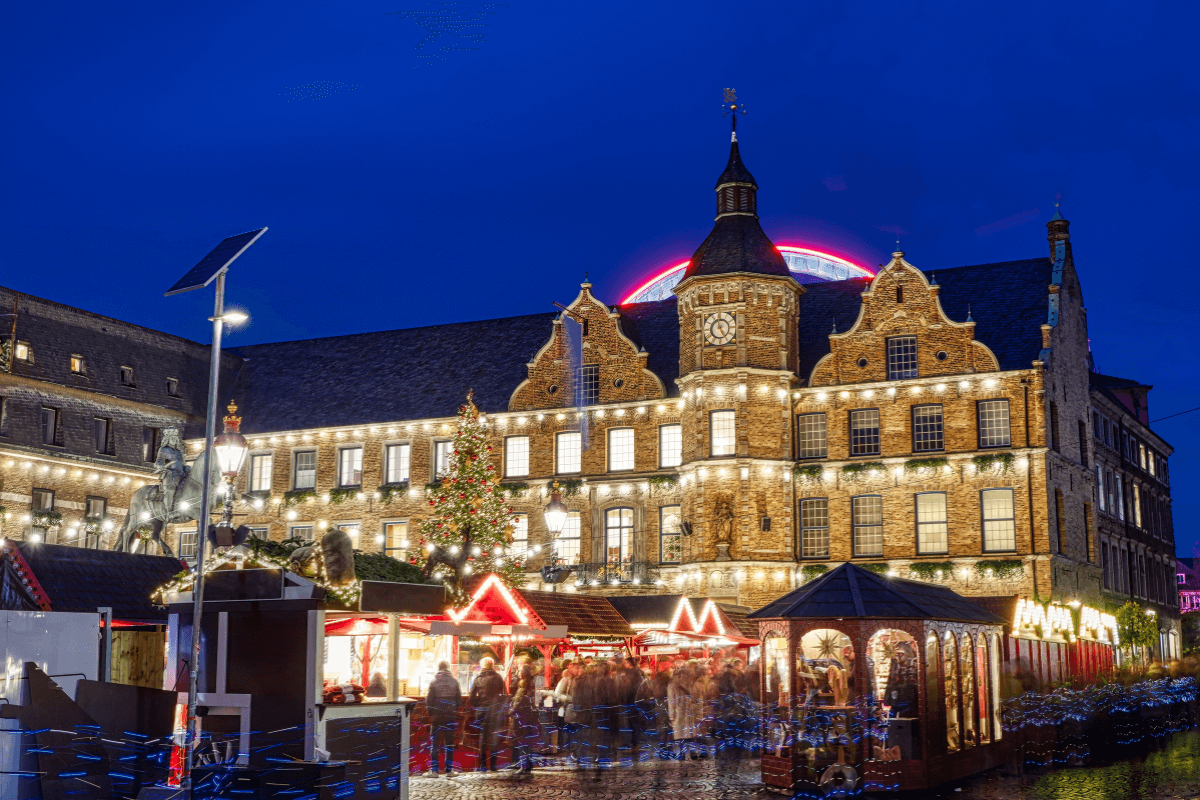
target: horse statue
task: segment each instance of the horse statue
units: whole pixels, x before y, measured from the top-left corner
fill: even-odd
[[[175,557],[171,549],[160,537],[165,524],[198,520],[202,499],[202,484],[198,477],[208,474],[210,503],[216,497],[222,481],[221,472],[215,463],[209,469],[207,451],[198,456],[176,490],[172,508],[167,507],[164,489],[161,484],[147,484],[134,492],[130,501],[128,512],[112,549],[119,552],[134,552],[140,539],[135,535],[138,529],[144,526],[150,527],[150,536],[166,557]],[[203,526],[199,526],[198,536],[204,535]]]

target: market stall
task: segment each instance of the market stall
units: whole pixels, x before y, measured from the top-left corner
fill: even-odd
[[[757,625],[746,621],[744,610],[719,604],[711,599],[690,598],[680,595],[660,596],[634,596],[609,598],[612,604],[636,632],[631,644],[631,651],[636,657],[650,659],[657,665],[660,661],[677,657],[709,658],[719,653],[740,657],[747,663],[758,659]]]
[[[869,791],[924,789],[1000,765],[1003,758],[999,687],[1004,619],[942,586],[884,577],[847,563],[749,615],[760,627],[764,665],[761,685],[768,742],[762,761],[763,781],[772,789],[790,792],[842,786]]]

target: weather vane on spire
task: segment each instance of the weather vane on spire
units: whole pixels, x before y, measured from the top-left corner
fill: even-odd
[[[736,141],[736,121],[738,113],[745,114],[746,110],[744,105],[737,103],[736,90],[732,88],[724,88],[723,116],[731,115],[732,131],[732,141]]]

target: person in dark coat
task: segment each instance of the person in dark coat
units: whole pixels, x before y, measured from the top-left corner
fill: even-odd
[[[438,664],[438,672],[428,688],[426,699],[427,712],[430,720],[431,752],[431,770],[436,776],[441,770],[440,765],[444,754],[445,774],[449,777],[452,773],[454,758],[454,739],[457,726],[457,716],[463,700],[461,688],[451,673],[449,662],[443,661]]]
[[[503,678],[494,670],[494,660],[488,656],[480,660],[481,671],[474,681],[468,700],[473,713],[474,725],[479,734],[479,771],[497,771],[497,749],[499,736],[503,729],[505,701],[508,697]]]
[[[520,663],[515,673],[511,712],[514,726],[512,766],[524,776],[532,773],[535,746],[538,738],[539,726],[538,710],[536,704],[535,677],[532,664],[526,659]]]

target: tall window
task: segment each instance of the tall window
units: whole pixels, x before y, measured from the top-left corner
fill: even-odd
[[[317,455],[315,450],[294,452],[293,483],[293,489],[311,489],[316,487],[316,467]]]
[[[1097,462],[1096,466],[1097,482],[1097,493],[1099,508],[1102,512],[1107,511],[1106,488],[1106,478],[1103,466]]]
[[[407,483],[410,479],[411,444],[388,444],[385,449],[385,483],[393,485]]]
[[[913,448],[914,452],[920,452],[939,451],[944,449],[943,407],[939,404],[914,406],[912,410],[912,426]]]
[[[1142,496],[1140,486],[1136,483],[1132,483],[1132,499],[1133,521],[1138,528],[1143,528],[1142,511]]]
[[[917,356],[917,341],[915,336],[903,336],[887,338],[887,352],[888,378],[892,380],[918,377]]]
[[[1009,401],[1005,399],[979,401],[977,406],[979,446],[983,448],[1011,446],[1011,437],[1009,407]]]
[[[529,475],[529,436],[510,436],[505,438],[505,477],[523,477]]]
[[[660,524],[660,562],[665,563],[679,563],[681,559],[681,506],[677,505],[661,506],[659,510]]]
[[[827,426],[825,412],[797,415],[797,430],[798,458],[802,459],[827,457],[828,453]]]
[[[1058,409],[1055,401],[1050,401],[1050,445],[1053,450],[1059,451],[1061,446]]]
[[[562,474],[579,473],[581,469],[581,434],[577,432],[563,432],[556,435],[556,472]]]
[[[877,495],[852,497],[852,520],[854,556],[878,556],[883,554],[883,530],[882,497]]]
[[[31,507],[33,511],[50,511],[54,510],[55,500],[55,494],[53,490],[35,488],[32,490]]]
[[[682,462],[682,439],[681,424],[668,424],[659,427],[659,467],[664,468],[679,466]]]
[[[197,538],[197,530],[182,530],[179,532],[178,551],[179,557],[184,560],[192,560],[196,558]]]
[[[580,366],[578,373],[579,399],[581,405],[596,405],[599,401],[599,365],[593,364]]]
[[[1141,443],[1138,443],[1139,462],[1142,469],[1147,470],[1147,453],[1145,445]]]
[[[157,460],[157,455],[159,435],[159,430],[152,427],[144,427],[142,441],[142,458],[144,462],[152,463]]]
[[[1112,588],[1109,561],[1109,551],[1107,542],[1101,542],[1101,562],[1102,570],[1103,588]]]
[[[57,437],[59,420],[59,410],[52,408],[42,407],[41,432],[41,442],[45,445],[55,445],[57,441]]]
[[[93,423],[95,452],[102,454],[108,454],[110,445],[110,438],[111,420],[104,418],[94,418]]]
[[[878,409],[858,409],[850,412],[850,456],[871,455],[878,455],[880,451],[880,417]]]
[[[735,412],[731,410],[710,411],[710,455],[715,456],[726,456],[735,454],[736,446],[736,431]]]
[[[252,492],[270,492],[272,484],[273,454],[255,454],[250,456],[248,482],[247,480],[248,490]]]
[[[827,498],[808,498],[800,500],[801,535],[801,558],[828,559],[830,542],[828,502]]]
[[[608,432],[608,466],[610,471],[626,471],[633,470],[635,465],[634,450],[634,428],[610,428]]]
[[[339,486],[344,487],[360,486],[362,482],[362,447],[347,447],[339,450],[339,471],[338,478]]]
[[[512,534],[513,540],[511,545],[513,553],[522,554],[528,550],[529,544],[529,521],[528,514],[522,513],[511,514],[511,522],[513,530]]]
[[[989,489],[981,491],[981,500],[983,531],[983,548],[984,552],[1015,550],[1015,523],[1013,489]]]
[[[566,565],[577,565],[580,561],[580,553],[581,519],[579,511],[569,511],[561,532],[556,540],[558,563]]]
[[[944,553],[948,551],[948,528],[946,494],[941,492],[929,492],[915,494],[916,505],[917,549],[918,554]]]
[[[434,442],[434,473],[433,477],[436,481],[449,474],[452,466],[453,446],[453,440],[443,440]]]
[[[622,564],[632,562],[633,508],[622,507],[610,509],[606,512],[605,521],[605,528],[606,562],[610,564]]]

